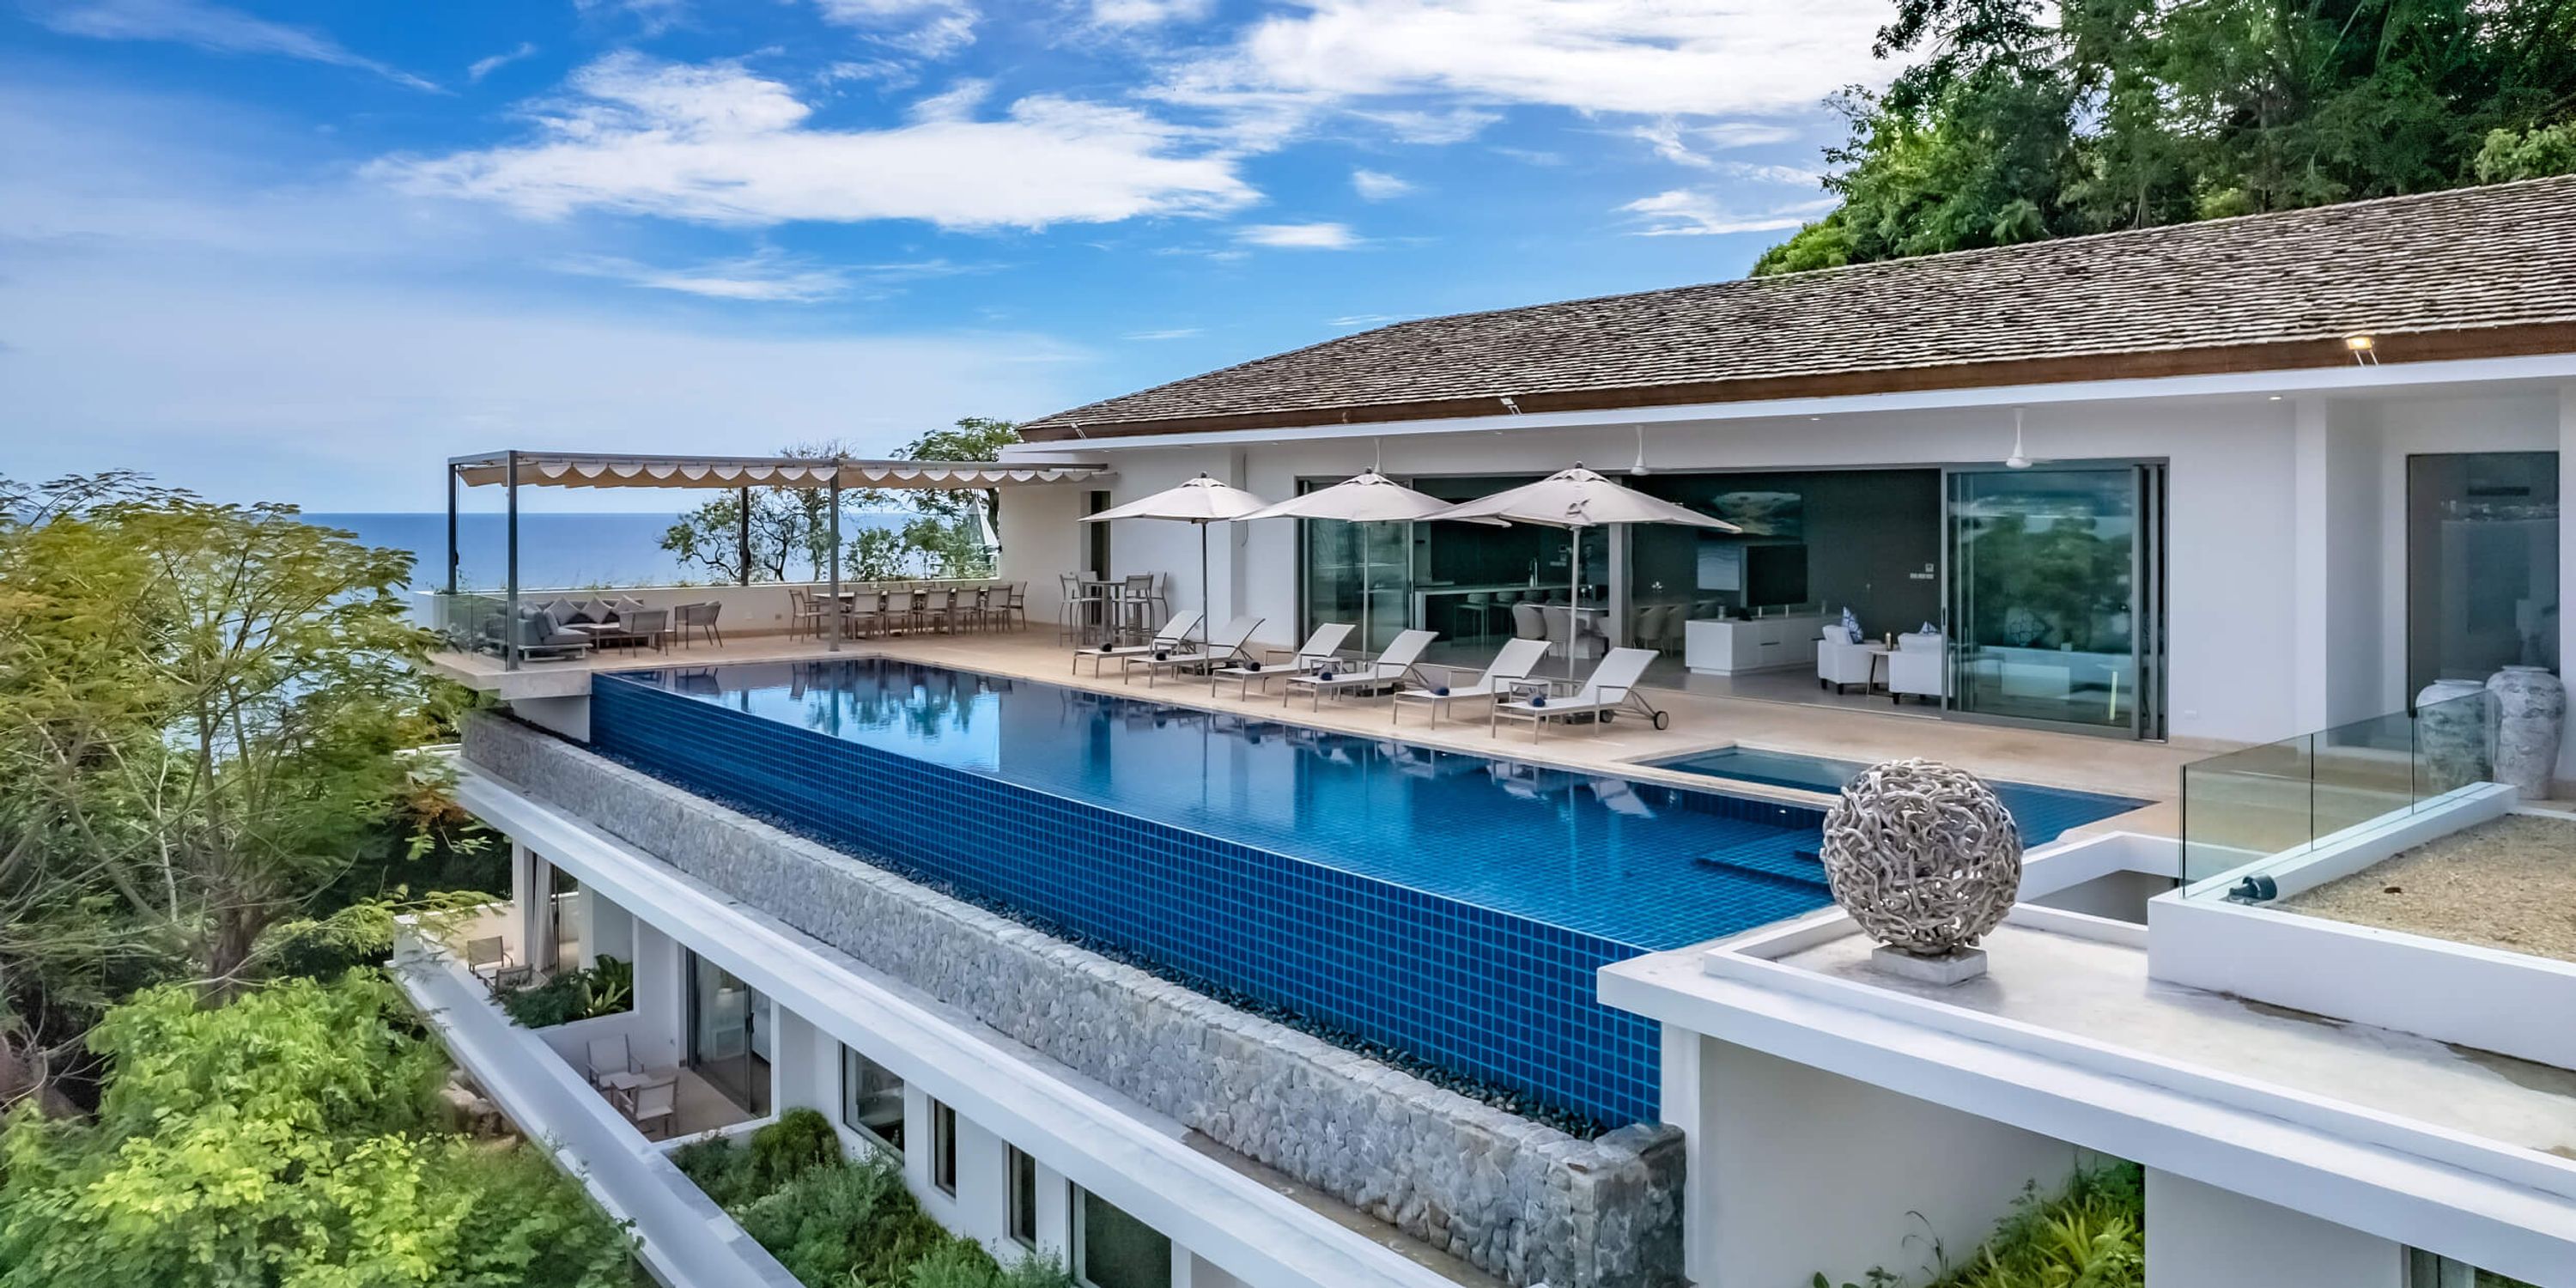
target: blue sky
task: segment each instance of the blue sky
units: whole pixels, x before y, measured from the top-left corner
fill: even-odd
[[[832,437],[875,452],[964,414],[1024,417],[1403,318],[1731,277],[1822,204],[1814,172],[1840,130],[1821,100],[1841,84],[1884,80],[1867,47],[1886,0],[734,0],[449,0],[433,5],[181,0],[0,0],[0,395],[0,473],[31,477],[124,464],[223,499],[282,499],[324,510],[433,508],[444,456],[507,446],[756,452]]]

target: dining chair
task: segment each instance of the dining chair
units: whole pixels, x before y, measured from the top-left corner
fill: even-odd
[[[788,591],[791,605],[790,634],[792,639],[810,632],[819,637],[823,632],[826,609],[816,596],[801,588],[791,586]]]
[[[1008,583],[1004,589],[1005,597],[1000,610],[1002,629],[1025,630],[1027,626],[1027,583],[1022,581]]]
[[[621,1033],[610,1036],[590,1039],[586,1045],[588,1072],[594,1087],[604,1087],[611,1076],[639,1071],[634,1062],[628,1035]]]
[[[654,1124],[658,1124],[663,1134],[668,1136],[676,1116],[676,1075],[636,1087],[626,1105],[628,1118],[650,1139],[655,1139]]]

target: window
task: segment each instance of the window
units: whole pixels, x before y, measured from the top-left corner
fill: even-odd
[[[1082,524],[1085,531],[1084,561],[1083,569],[1096,577],[1107,579],[1111,564],[1111,523]],[[1086,495],[1087,514],[1098,514],[1113,507],[1112,494],[1109,490],[1093,490]]]
[[[889,1070],[856,1051],[843,1046],[843,1120],[846,1127],[872,1138],[899,1155],[903,1149],[905,1094],[903,1081]]]
[[[934,1100],[931,1104],[932,1145],[931,1178],[934,1185],[943,1193],[954,1196],[957,1186],[957,1122],[954,1109]]]
[[[2526,1288],[2518,1281],[2444,1257],[2417,1249],[2408,1249],[2408,1288]]]
[[[2411,455],[2407,459],[2407,694],[2414,695],[2440,679],[2482,682],[2505,665],[2558,668],[2560,505],[2557,452],[2489,452]]]
[[[1076,1209],[1073,1262],[1077,1278],[1089,1288],[1171,1288],[1171,1240],[1113,1205],[1078,1188],[1074,1190]]]
[[[1008,1183],[1006,1232],[1012,1239],[1029,1248],[1036,1248],[1037,1216],[1036,1212],[1037,1170],[1034,1159],[1015,1147],[1009,1147],[1007,1156]]]

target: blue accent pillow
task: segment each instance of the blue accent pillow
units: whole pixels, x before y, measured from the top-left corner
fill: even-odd
[[[1451,692],[1450,686],[1442,685],[1435,687],[1432,691],[1435,696],[1449,696]]]
[[[1530,700],[1530,706],[1542,708],[1547,705],[1547,697],[1543,694],[1534,694]]]

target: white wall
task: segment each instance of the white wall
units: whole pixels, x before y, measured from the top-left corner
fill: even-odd
[[[2071,1145],[1745,1048],[1666,1027],[1666,1117],[1689,1134],[1685,1272],[1703,1288],[1788,1288],[1822,1271],[1831,1283],[1858,1282],[1875,1266],[1911,1276],[1932,1259],[1925,1238],[1936,1239],[1954,1259],[1979,1245],[2029,1181],[2048,1189],[2069,1177],[2084,1157]]]
[[[2576,393],[2452,391],[2402,396],[2271,400],[2263,396],[2073,403],[2034,407],[2026,413],[2029,452],[2051,460],[2165,459],[2169,465],[2170,727],[2178,740],[2265,741],[2397,709],[2404,703],[2404,457],[2422,451],[2552,450],[2565,438],[2570,495],[2576,495]],[[1275,442],[1238,447],[1118,447],[1089,453],[1113,463],[1122,504],[1205,470],[1274,500],[1293,495],[1299,477],[1340,478],[1380,461],[1391,475],[1544,472],[1580,460],[1617,473],[1636,456],[1634,427],[1607,420],[1600,426]],[[2010,449],[2010,409],[1991,408],[1660,424],[1646,431],[1647,463],[1660,470],[1763,469],[1992,464]],[[1213,528],[1216,617],[1247,611],[1264,616],[1263,641],[1288,644],[1297,630],[1296,524],[1270,521]],[[1176,607],[1197,607],[1197,535],[1187,525],[1130,520],[1115,526],[1116,569],[1172,573]],[[1007,542],[1013,577],[1050,555],[1048,541]],[[2576,603],[2576,524],[2562,568]],[[2576,626],[2568,631],[2567,656],[2576,656]]]
[[[2168,459],[2172,481],[2170,572],[2174,678],[2169,710],[2178,736],[2262,741],[2299,731],[2288,679],[2293,649],[2292,424],[2289,404],[2257,400],[2179,403],[2105,403],[2035,408],[2027,416],[2029,451],[2049,459]],[[1622,422],[1589,428],[1285,442],[1241,448],[1140,448],[1103,453],[1117,468],[1116,496],[1122,504],[1206,470],[1273,500],[1292,495],[1299,477],[1341,477],[1369,466],[1380,451],[1389,474],[1544,473],[1579,460],[1619,471],[1636,456],[1635,430]],[[2008,409],[1837,416],[1828,426],[1803,418],[1658,425],[1647,433],[1647,461],[1659,469],[1759,469],[1993,463],[2011,450]],[[1262,640],[1288,644],[1297,630],[1296,524],[1267,521],[1215,528],[1218,617],[1238,609],[1228,596],[1239,553],[1240,609],[1266,617]],[[1176,606],[1195,606],[1197,539],[1187,525],[1132,520],[1116,525],[1118,570],[1172,572]]]
[[[2147,1174],[2147,1288],[2215,1288],[2220,1285],[2261,1285],[2265,1288],[2406,1288],[2405,1249],[2396,1243],[2152,1168]]]

